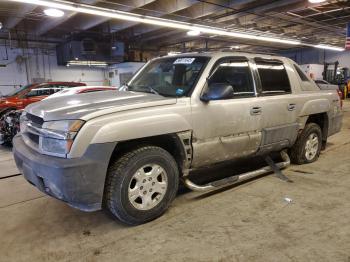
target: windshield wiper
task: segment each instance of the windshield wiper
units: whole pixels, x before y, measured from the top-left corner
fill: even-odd
[[[150,87],[147,88],[150,90],[151,93],[157,94],[155,95],[160,95],[159,92],[157,92],[154,88]]]
[[[162,95],[160,93],[153,88],[149,86],[141,85],[143,86],[136,86],[136,88],[134,88],[131,86],[127,85],[129,91],[140,92],[150,93],[158,95]],[[148,89],[146,90],[134,90],[137,88]]]

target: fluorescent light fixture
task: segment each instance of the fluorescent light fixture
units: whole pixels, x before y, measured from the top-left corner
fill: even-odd
[[[181,54],[181,52],[173,51],[171,51],[166,54],[169,56],[175,56],[173,55]]]
[[[240,46],[238,45],[234,46],[229,47],[232,49],[236,49],[236,50],[240,49]]]
[[[187,34],[187,35],[192,36],[196,36],[200,35],[200,31],[196,30],[190,30],[192,31],[188,31]]]
[[[184,30],[189,31],[196,31],[205,34],[230,37],[251,40],[270,42],[291,45],[297,45],[314,46],[314,45],[303,43],[299,40],[295,39],[289,39],[250,34],[243,32],[228,30],[216,27],[207,26],[178,21],[138,14],[122,11],[109,9],[100,7],[60,0],[7,0],[13,2],[17,2],[41,6],[74,12],[106,17],[113,19],[117,19],[134,22]],[[338,47],[321,45],[315,47],[329,49],[339,51],[343,51]],[[308,0],[311,1],[321,1],[319,0]]]
[[[326,45],[320,44],[319,45],[315,45],[314,47],[322,49],[337,51],[343,51],[346,49],[344,48],[333,46]]]
[[[54,17],[62,17],[64,14],[65,13],[61,10],[53,8],[48,8],[50,9],[45,9],[44,12],[47,16]]]
[[[10,1],[36,5],[63,10],[94,15],[111,18],[135,22],[166,27],[190,31],[197,31],[208,34],[253,40],[272,42],[293,45],[298,45],[302,43],[297,40],[282,39],[278,38],[255,35],[222,29],[221,28],[199,25],[183,22],[149,16],[141,15],[133,13],[92,6],[64,1],[31,0],[8,0]]]
[[[76,60],[72,60],[67,62],[67,66],[89,66],[104,67],[108,65],[106,62],[100,61],[82,61]]]
[[[308,2],[313,3],[319,3],[326,2],[326,0],[308,0]]]

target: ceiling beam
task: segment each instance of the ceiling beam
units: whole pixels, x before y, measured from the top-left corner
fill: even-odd
[[[16,15],[7,17],[7,18],[4,22],[4,28],[9,29],[9,30],[14,28],[15,27],[24,19],[27,14],[32,12],[37,6],[34,5],[20,4],[16,11]]]
[[[155,2],[157,0],[118,0],[118,3],[114,3],[109,6],[109,8],[114,9],[116,9],[120,11],[130,12],[135,11],[146,6],[151,3]],[[107,17],[91,16],[83,16],[80,20],[76,21],[75,25],[73,26],[78,30],[88,30],[94,27],[106,22],[110,20],[111,19]]]
[[[201,19],[206,17],[214,13],[221,12],[226,8],[219,5],[227,5],[230,7],[237,7],[243,4],[248,4],[256,0],[238,0],[234,1],[220,0],[216,0],[215,4],[202,3],[197,1],[197,3],[190,6],[177,11],[174,10],[172,13],[165,15],[162,18],[174,19],[175,14],[177,18],[175,19],[183,22],[187,22]],[[153,26],[145,25],[139,25],[132,30],[138,35],[151,34],[156,31],[155,35],[159,38],[170,34],[168,29],[165,34],[166,35],[158,33],[159,28]],[[147,35],[146,38],[143,38],[142,41],[148,41]],[[175,35],[178,31],[170,31]],[[152,34],[151,38],[152,40],[154,37]],[[128,29],[128,27],[123,29]]]
[[[277,11],[282,12],[282,8],[286,8],[284,7],[289,6],[292,4],[297,4],[298,6],[303,5],[305,5],[305,1],[301,0],[286,0],[282,1],[276,1],[269,4],[259,5],[255,7],[249,8],[250,7],[239,10],[234,11],[229,15],[218,19],[215,21],[220,23],[236,19],[242,16],[245,16],[251,14],[259,15],[259,13],[266,12],[274,10],[279,10]]]
[[[49,17],[45,19],[46,21],[40,23],[39,26],[31,31],[29,32],[32,34],[39,36],[43,35],[57,27],[67,21],[71,18],[77,15],[79,13],[73,12],[69,12],[64,14],[64,16],[59,18],[55,18]],[[99,2],[98,0],[82,0],[81,3],[91,5],[93,5]]]
[[[172,14],[188,8],[199,2],[196,0],[180,0],[182,1],[174,0],[170,0],[164,1],[158,0],[144,7],[148,9],[147,10],[143,10],[137,13],[139,13],[155,17],[162,17],[166,15]],[[135,22],[121,21],[113,20],[110,22],[110,26],[111,32],[116,32],[124,30],[139,24],[139,23]],[[152,10],[157,10],[155,11]]]
[[[304,1],[298,0],[285,0],[271,3],[266,5],[258,6],[257,7],[235,12],[235,13],[225,17],[218,19],[217,22],[226,23],[231,23],[237,19],[246,17],[248,15],[255,15],[259,17],[256,21],[259,21],[270,18],[280,19],[282,21],[278,24],[270,24],[273,26],[275,25],[283,28],[282,23],[294,23],[297,25],[305,25],[309,27],[311,26],[320,29],[327,29],[331,31],[335,30],[331,26],[323,25],[314,20],[303,20],[303,17],[297,18],[292,18],[282,13],[289,11],[308,8],[312,8],[318,6],[324,5],[324,3],[312,4]]]

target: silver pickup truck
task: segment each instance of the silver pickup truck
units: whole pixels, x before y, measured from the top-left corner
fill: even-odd
[[[43,192],[84,211],[94,211],[105,207],[119,220],[132,225],[144,223],[162,215],[175,197],[180,179],[184,181],[186,186],[194,190],[210,190],[236,180],[232,178],[203,185],[194,184],[188,177],[191,171],[206,166],[247,156],[265,156],[273,152],[282,152],[283,163],[289,162],[289,157],[296,165],[315,161],[326,144],[327,138],[340,130],[342,118],[340,98],[335,90],[321,91],[313,81],[291,60],[283,57],[258,54],[219,52],[215,53],[192,53],[158,58],[149,62],[123,87],[124,91],[110,91],[66,97],[60,97],[36,103],[27,107],[21,117],[21,133],[14,138],[13,150],[17,166],[27,180]],[[274,170],[265,167],[264,172]]]

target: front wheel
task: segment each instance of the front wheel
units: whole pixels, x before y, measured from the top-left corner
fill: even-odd
[[[121,221],[127,224],[136,225],[150,221],[162,215],[167,209],[174,198],[177,192],[179,180],[179,174],[177,165],[173,157],[165,150],[161,148],[153,146],[146,146],[134,150],[125,154],[116,160],[111,162],[108,172],[105,189],[105,204],[110,212]]]
[[[321,150],[322,144],[322,133],[321,129],[318,124],[312,123],[307,124],[294,145],[291,149],[291,153],[290,156],[293,163],[298,164],[312,163],[318,159]]]

